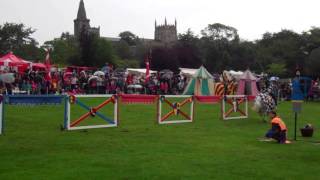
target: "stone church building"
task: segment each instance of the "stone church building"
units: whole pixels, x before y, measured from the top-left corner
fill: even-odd
[[[158,26],[156,20],[155,23],[155,28],[154,39],[140,39],[144,42],[153,45],[169,45],[177,41],[177,22],[175,19],[175,24],[171,25],[172,24],[167,24],[166,18],[164,24]],[[100,37],[100,27],[91,27],[90,24],[90,19],[87,18],[86,13],[85,6],[83,0],[80,0],[79,8],[78,10],[77,17],[74,21],[74,37],[79,38],[81,33],[95,34]],[[102,37],[112,42],[113,43],[121,41],[119,37]]]
[[[155,23],[155,32],[154,39],[155,41],[159,41],[168,44],[166,43],[171,43],[176,42],[178,38],[177,37],[177,22],[175,19],[175,23],[176,24],[172,25],[167,24],[167,20],[165,18],[165,23],[163,25],[159,25],[158,27],[156,20]]]
[[[80,38],[79,37],[82,32],[84,33],[95,34],[99,36],[100,38],[100,27],[96,28],[97,27],[91,27],[90,24],[90,19],[87,18],[86,13],[86,12],[83,0],[81,0],[79,5],[78,14],[77,12],[77,17],[74,21],[74,34],[76,38]]]

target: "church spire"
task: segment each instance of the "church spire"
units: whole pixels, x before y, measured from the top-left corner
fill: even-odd
[[[165,26],[167,26],[167,20],[165,16]]]
[[[77,19],[86,20],[87,18],[84,4],[83,0],[81,0],[79,6],[77,17]]]

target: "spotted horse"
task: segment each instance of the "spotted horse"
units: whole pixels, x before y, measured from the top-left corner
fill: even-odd
[[[254,110],[259,113],[262,118],[263,122],[266,122],[266,118],[269,112],[274,111],[277,109],[275,100],[272,96],[270,92],[272,92],[272,86],[270,86],[270,87],[264,90],[256,96],[253,107]]]

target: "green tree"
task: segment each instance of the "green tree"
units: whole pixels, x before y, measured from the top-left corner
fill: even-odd
[[[109,63],[114,64],[114,60],[115,56],[114,53],[113,48],[110,42],[104,39],[99,37],[94,34],[90,34],[82,33],[80,39],[79,46],[80,44],[80,60],[78,61],[76,65],[89,66],[102,67],[105,63]]]
[[[272,33],[268,33],[264,34],[262,39],[257,42],[257,60],[262,67],[266,67],[272,63],[281,64],[285,64],[285,73],[290,76],[294,74],[295,68],[298,66],[303,68],[304,64],[307,55],[303,52],[304,42],[301,35],[290,30],[282,30],[281,32],[270,34]]]
[[[125,58],[125,60],[117,58],[115,58],[114,63],[115,67],[118,68],[139,68],[140,66],[140,62],[137,60],[126,60]]]
[[[102,67],[105,63],[108,63],[115,64],[114,58],[114,52],[112,46],[110,42],[102,38],[95,38],[93,44],[93,52],[90,60],[88,61],[84,61],[86,62],[85,65],[90,66]]]
[[[189,28],[185,33],[181,34],[179,34],[178,38],[178,42],[174,48],[177,54],[178,61],[180,67],[193,68],[198,68],[202,63],[200,51],[200,39],[196,36],[194,34]]]
[[[309,75],[316,77],[320,77],[320,47],[315,49],[310,53],[310,55],[307,59],[305,65],[305,72]]]
[[[38,46],[38,42],[33,38],[31,36],[35,31],[35,30],[29,27],[25,27],[25,25],[21,23],[22,24],[8,23],[3,24],[5,25],[0,26],[0,55],[3,55],[11,51],[15,53],[17,55],[26,59],[33,60],[43,59],[43,51],[40,50],[37,46]]]
[[[61,37],[53,40],[51,41],[46,41],[42,47],[43,48],[52,48],[53,50],[50,55],[53,63],[62,65],[75,64],[80,60],[80,53],[78,44],[76,39],[68,33],[62,33]]]
[[[302,48],[305,54],[310,54],[313,50],[318,48],[319,46],[320,48],[320,28],[316,27],[312,27],[311,29],[302,33],[302,37],[304,41],[304,46]]]
[[[31,41],[30,43],[22,45],[21,47],[14,50],[13,52],[20,57],[25,58],[23,59],[30,60],[43,61],[45,58],[45,51],[37,46],[39,44],[35,41]]]
[[[233,44],[239,43],[239,37],[235,28],[230,26],[225,25],[218,23],[213,24],[209,24],[205,29],[201,31],[202,36],[201,41],[202,56],[205,66],[211,71],[220,72],[226,69],[235,69],[234,64],[232,64],[233,57],[232,56],[232,48]]]
[[[221,40],[226,39],[224,40],[231,41],[235,40],[237,41],[239,40],[239,36],[237,33],[237,29],[233,27],[229,26],[219,23],[215,23],[213,24],[209,24],[205,29],[201,30],[201,33],[204,38],[208,38],[210,40]]]
[[[273,76],[277,76],[282,77],[286,74],[286,65],[283,63],[273,63],[271,64],[270,64],[266,67],[268,68],[267,71],[269,74],[269,75]]]
[[[191,45],[199,43],[199,37],[196,35],[195,35],[193,31],[189,28],[186,32],[178,35],[178,39],[181,44],[186,45]]]
[[[151,68],[158,70],[169,69],[175,72],[177,72],[179,67],[179,63],[178,61],[176,52],[171,48],[162,47],[158,47],[153,49],[152,50],[152,55],[151,64]]]
[[[224,64],[224,68],[226,69],[245,70],[249,68],[250,69],[255,70],[256,66],[255,59],[255,46],[252,42],[246,41],[241,41],[237,42],[235,41],[231,41],[233,42],[229,42],[226,46],[226,49],[224,49],[225,57],[228,56],[228,62]]]
[[[128,45],[131,46],[136,45],[136,40],[137,42],[138,38],[136,35],[129,31],[123,31],[125,32],[121,32],[119,35],[119,36],[123,42],[124,41],[127,42]]]
[[[122,59],[128,59],[132,58],[132,53],[131,53],[129,44],[125,41],[122,41],[122,39],[120,42],[115,45],[116,52],[118,56]]]
[[[135,47],[135,52],[133,58],[141,61],[144,61],[144,57],[145,59],[146,54],[150,53],[151,47],[144,43],[140,41],[139,41]]]
[[[13,51],[20,48],[25,44],[35,43],[35,40],[29,36],[35,32],[35,30],[31,28],[26,28],[24,24],[6,23],[4,25],[0,26],[0,49],[2,54],[6,53],[9,51]]]

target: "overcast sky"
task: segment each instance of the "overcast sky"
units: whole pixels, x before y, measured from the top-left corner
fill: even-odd
[[[217,22],[237,28],[239,34],[242,39],[253,40],[261,38],[261,35],[266,32],[276,32],[282,29],[289,29],[299,32],[310,29],[311,26],[315,26],[320,27],[320,0],[84,0],[87,13],[87,17],[91,20],[91,26],[101,26],[101,36],[117,37],[120,32],[129,30],[140,37],[149,38],[153,38],[154,30],[154,22],[156,18],[158,23],[163,23],[166,16],[169,23],[174,23],[175,17],[178,22],[178,32],[183,33],[189,28],[197,34],[209,24]],[[70,31],[73,35],[73,21],[76,17],[77,12],[80,0],[0,0],[0,23],[11,22],[22,23],[37,30],[33,36],[40,43],[60,36],[62,32]]]

